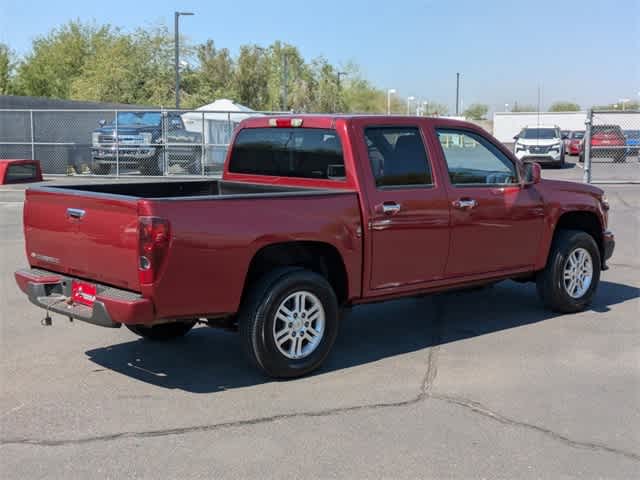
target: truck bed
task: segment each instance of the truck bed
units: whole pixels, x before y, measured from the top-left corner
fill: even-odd
[[[356,191],[339,188],[333,189],[264,185],[216,180],[183,181],[44,186],[27,190],[24,212],[26,250],[32,267],[134,292],[153,300],[157,318],[174,318],[235,312],[238,306],[245,278],[253,256],[263,247],[274,242],[324,242],[334,246],[358,280],[348,286],[359,293],[362,252],[359,199]],[[170,226],[170,243],[168,253],[152,285],[143,283],[139,276],[139,217],[165,218]]]
[[[274,194],[295,195],[310,193],[316,194],[323,193],[335,193],[335,190],[331,190],[303,187],[297,187],[234,182],[214,179],[208,180],[165,181],[130,183],[116,183],[73,185],[40,186],[39,190],[75,193],[80,192],[115,195],[128,197],[150,199],[174,199],[200,197],[234,197],[251,195],[274,196]]]

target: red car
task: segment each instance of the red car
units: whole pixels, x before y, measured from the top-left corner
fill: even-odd
[[[584,138],[585,131],[571,131],[568,135],[565,146],[565,150],[568,155],[579,155],[581,150],[582,143],[582,139]]]
[[[620,126],[616,125],[593,125],[591,133],[591,155],[592,159],[611,159],[617,163],[626,161],[627,146],[626,145],[626,138]],[[581,143],[583,144],[580,152],[580,162],[584,161],[584,137]]]
[[[29,268],[15,272],[16,282],[32,303],[51,312],[107,327],[125,327],[149,340],[168,340],[185,334],[197,323],[238,330],[252,363],[272,377],[291,378],[311,372],[324,362],[335,340],[342,310],[354,305],[486,284],[505,279],[536,282],[542,303],[557,312],[578,312],[590,304],[614,246],[614,235],[607,230],[608,205],[601,189],[589,185],[541,179],[539,164],[522,164],[501,143],[474,124],[440,118],[366,116],[303,115],[253,117],[242,122],[234,136],[221,179],[35,187],[27,190],[24,208],[24,232]]]

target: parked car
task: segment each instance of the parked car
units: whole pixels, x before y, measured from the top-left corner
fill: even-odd
[[[579,131],[572,131],[567,139],[567,143],[565,149],[566,154],[571,155],[579,155],[581,147],[582,139],[584,138],[585,130],[581,130]]]
[[[540,125],[536,126],[527,126],[521,130],[519,134],[514,137],[515,143],[514,148],[514,152],[517,158],[523,161],[534,161],[544,164],[550,164],[560,168],[564,167],[565,161],[565,153],[561,131],[558,126],[551,126]]]
[[[640,130],[622,130],[626,140],[627,152],[628,155],[638,155],[640,148]]]
[[[122,111],[117,113],[117,122],[100,121],[100,127],[92,132],[92,161],[90,167],[93,174],[108,175],[117,163],[123,168],[139,169],[143,175],[162,175],[171,165],[179,165],[186,173],[195,174],[201,173],[201,145],[202,139],[200,133],[187,131],[180,115],[173,112],[145,111]]]
[[[64,316],[107,327],[125,327],[148,340],[168,340],[186,334],[197,322],[239,331],[251,362],[272,377],[289,378],[306,374],[321,366],[332,348],[343,309],[360,304],[493,283],[505,279],[536,283],[542,303],[556,312],[577,312],[589,306],[614,247],[614,236],[607,228],[609,206],[601,189],[586,184],[542,179],[539,163],[523,163],[481,127],[451,119],[384,116],[260,116],[244,120],[235,133],[221,180],[43,186],[27,189],[24,207],[25,245],[29,267],[14,273],[19,287],[35,305]]]
[[[626,161],[626,139],[619,125],[593,125],[591,132],[591,144],[590,151],[591,157],[600,159],[605,158],[610,158],[617,163]],[[579,161],[584,162],[584,138],[583,138]]]

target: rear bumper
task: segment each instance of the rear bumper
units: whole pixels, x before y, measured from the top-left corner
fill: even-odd
[[[15,278],[19,287],[28,297],[31,302],[37,306],[62,315],[100,326],[112,328],[118,328],[123,324],[151,324],[154,319],[154,309],[152,301],[134,292],[97,284],[96,299],[92,307],[70,302],[72,277],[34,268],[15,271]]]

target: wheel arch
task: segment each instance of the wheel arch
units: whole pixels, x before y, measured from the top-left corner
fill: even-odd
[[[281,267],[299,267],[311,270],[325,277],[334,290],[339,304],[347,303],[349,296],[349,280],[346,267],[342,256],[336,247],[330,243],[315,241],[284,241],[263,246],[255,252],[249,264],[242,293],[243,301],[251,285],[268,272]]]

